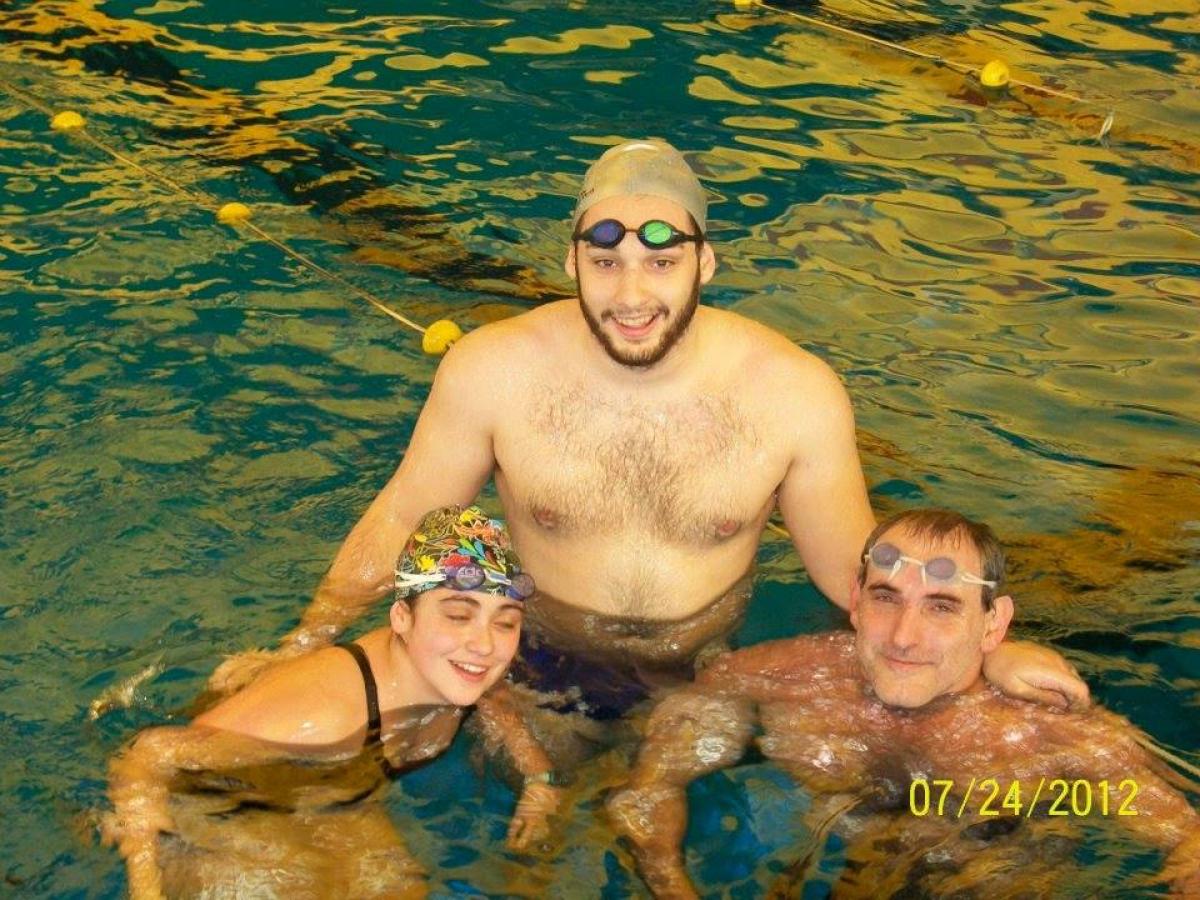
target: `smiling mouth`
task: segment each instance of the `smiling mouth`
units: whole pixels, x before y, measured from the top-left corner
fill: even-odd
[[[911,671],[931,664],[925,662],[901,659],[885,655],[883,658],[887,665],[894,669],[901,671]]]
[[[648,335],[661,313],[655,312],[632,316],[620,316],[610,313],[610,317],[619,333],[627,339],[635,340]]]
[[[491,667],[469,663],[450,660],[450,663],[461,676],[471,681],[478,681],[482,680]]]

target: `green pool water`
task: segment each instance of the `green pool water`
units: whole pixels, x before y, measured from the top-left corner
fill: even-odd
[[[1200,234],[1200,59],[1194,2],[788,3],[788,13],[721,3],[443,2],[338,4],[18,1],[0,6],[0,682],[3,894],[34,897],[119,896],[125,885],[119,858],[94,840],[106,758],[138,728],[178,716],[224,652],[273,642],[294,622],[344,534],[399,461],[436,366],[413,335],[299,256],[423,323],[449,317],[469,329],[571,290],[560,269],[574,193],[587,162],[620,138],[663,135],[685,151],[708,187],[720,272],[703,299],[766,323],[833,364],[851,390],[876,510],[933,502],[988,520],[1010,545],[1020,634],[1051,642],[1083,671],[1097,697],[1193,764],[1200,762],[1200,441]],[[565,828],[559,857],[534,864],[501,848],[511,794],[495,779],[476,776],[463,746],[394,786],[389,804],[441,896],[643,896],[626,854],[608,836],[597,803],[586,804]],[[759,897],[808,840],[798,821],[808,801],[761,763],[695,785],[689,863],[712,896]],[[843,624],[809,585],[791,548],[768,532],[743,643]],[[1106,828],[1080,828],[1056,896],[1142,896],[1158,855]],[[1016,76],[1060,93],[986,93],[956,69],[905,50],[972,67],[1002,57]],[[215,222],[211,203],[248,202],[259,226],[293,251]],[[91,721],[88,705],[106,690],[154,666],[130,705]],[[803,896],[827,896],[842,863],[836,838],[820,847]],[[79,110],[93,139],[49,129],[46,111]],[[889,48],[830,28],[836,26],[900,45]]]

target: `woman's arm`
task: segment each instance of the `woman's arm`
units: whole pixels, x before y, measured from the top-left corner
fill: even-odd
[[[154,727],[141,732],[132,743],[113,758],[109,766],[109,796],[115,811],[106,817],[101,828],[105,842],[116,846],[126,862],[130,895],[136,900],[163,897],[158,854],[158,835],[176,830],[169,803],[172,780],[181,772],[204,769],[224,769],[271,762],[291,756],[289,749],[241,735],[191,725]]]
[[[362,726],[361,683],[352,659],[341,650],[329,649],[277,665],[241,691],[204,713],[188,726],[166,726],[147,729],[111,760],[109,768],[109,796],[115,809],[102,826],[106,842],[116,845],[126,861],[131,895],[139,900],[163,895],[158,855],[158,835],[175,830],[169,803],[171,784],[179,773],[203,770],[225,770],[272,763],[295,757],[298,751],[309,753],[341,750]]]

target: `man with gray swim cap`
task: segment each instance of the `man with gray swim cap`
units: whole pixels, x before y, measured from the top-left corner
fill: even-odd
[[[513,670],[514,692],[559,761],[577,758],[619,739],[629,712],[657,690],[692,678],[694,666],[722,648],[741,621],[750,593],[750,575],[763,526],[777,505],[813,582],[828,598],[845,607],[860,545],[874,524],[856,448],[853,415],[846,392],[827,364],[763,325],[730,311],[698,306],[699,292],[716,270],[704,189],[680,153],[663,141],[640,139],[611,148],[588,169],[574,217],[564,271],[578,286],[578,299],[555,302],[475,330],[454,345],[443,360],[400,467],[349,535],[284,650],[327,641],[387,591],[401,542],[424,510],[451,503],[468,504],[493,476],[515,546],[540,589],[526,604],[523,661]],[[1031,668],[1027,649],[997,653],[995,676],[1013,693],[1086,701],[1086,689],[1057,655]],[[236,677],[236,659],[220,675]]]
[[[703,187],[681,154],[664,141],[651,139],[644,141],[631,141],[610,148],[587,170],[572,219],[576,224],[590,207],[608,198],[626,195],[644,195],[661,197],[675,201],[691,215],[698,230],[703,233],[706,227],[707,200]]]

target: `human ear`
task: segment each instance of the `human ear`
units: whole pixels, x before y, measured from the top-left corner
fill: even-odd
[[[402,638],[406,638],[412,630],[413,620],[413,610],[408,602],[397,600],[392,605],[389,615],[391,627],[394,633]]]
[[[574,281],[577,277],[576,253],[575,242],[572,242],[570,246],[564,262],[564,270],[568,277]]]
[[[995,598],[993,605],[993,609],[987,613],[987,618],[984,635],[981,644],[981,651],[988,654],[997,647],[1003,640],[1014,613],[1014,602],[1009,594]]]
[[[707,284],[715,274],[716,264],[715,252],[710,243],[706,240],[701,246],[699,254],[699,278],[700,284]]]
[[[857,577],[852,576],[850,588],[848,609],[852,626],[857,630],[858,626],[858,608],[861,592],[861,586]]]

